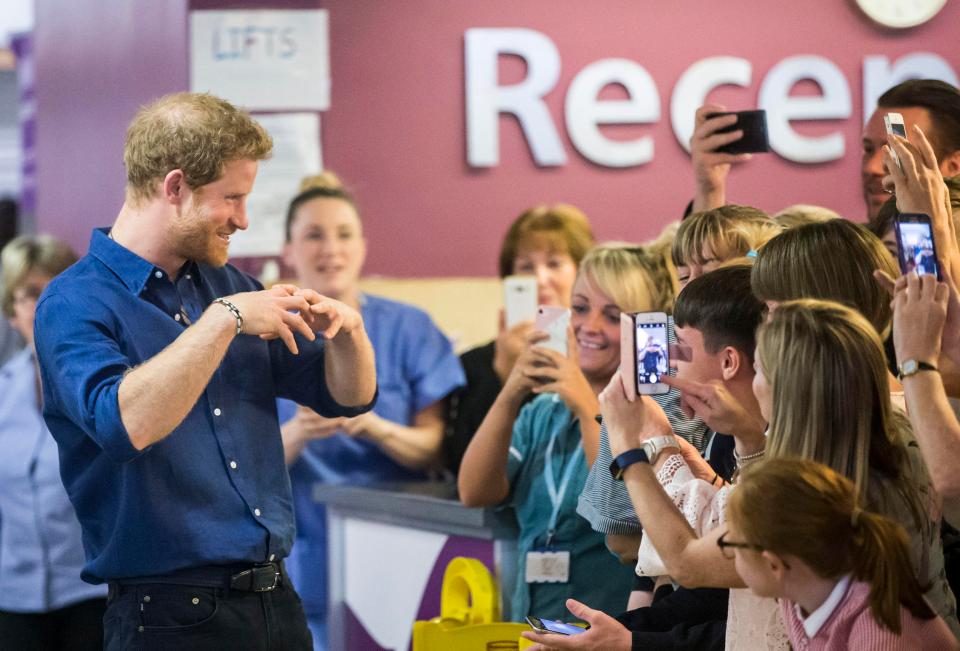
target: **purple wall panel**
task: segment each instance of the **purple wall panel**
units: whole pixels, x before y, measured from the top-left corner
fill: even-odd
[[[35,55],[37,116],[37,221],[39,230],[53,232],[85,252],[92,227],[112,223],[122,203],[124,183],[122,150],[125,127],[139,106],[160,95],[188,89],[187,0],[104,2],[100,0],[36,0]]]

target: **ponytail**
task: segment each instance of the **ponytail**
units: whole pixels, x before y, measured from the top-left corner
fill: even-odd
[[[782,556],[791,556],[803,562],[819,577],[834,580],[849,574],[856,580],[870,585],[869,602],[872,615],[880,625],[899,635],[901,631],[901,606],[918,619],[930,620],[936,616],[923,597],[925,589],[918,581],[910,558],[910,544],[905,530],[894,519],[861,510],[854,482],[825,465],[804,459],[780,457],[767,459],[746,469],[729,499],[726,511],[727,518],[747,543]]]
[[[854,535],[852,554],[854,579],[870,584],[869,604],[874,618],[884,626],[899,635],[901,631],[900,605],[904,607],[916,618],[928,620],[937,616],[923,597],[924,590],[916,579],[910,559],[909,543],[904,529],[890,518],[862,511],[856,506],[851,517]]]

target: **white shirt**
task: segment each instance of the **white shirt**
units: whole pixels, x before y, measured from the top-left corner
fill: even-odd
[[[805,618],[799,605],[795,603],[794,606],[796,613],[802,624],[808,638],[813,639],[819,631],[833,613],[842,600],[851,581],[851,575],[846,575],[839,580],[825,601],[814,611]]]

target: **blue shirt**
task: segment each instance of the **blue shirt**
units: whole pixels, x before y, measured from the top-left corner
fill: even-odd
[[[282,559],[290,551],[294,530],[291,493],[284,463],[275,402],[277,396],[289,397],[328,416],[354,416],[371,407],[346,408],[336,404],[325,387],[322,337],[311,343],[298,337],[299,356],[292,355],[278,339],[267,343],[254,336],[237,336],[197,402],[171,434],[143,451],[135,450],[120,418],[117,393],[124,372],[154,357],[177,338],[216,297],[262,289],[258,283],[229,265],[220,268],[188,263],[175,278],[108,238],[105,231],[94,231],[88,255],[52,281],[38,303],[35,323],[36,345],[43,381],[45,419],[60,449],[62,479],[82,526],[87,563],[82,577],[91,583],[127,577],[154,576],[205,565]]]
[[[84,561],[80,526],[60,478],[57,448],[37,408],[37,385],[32,350],[26,349],[16,354],[0,371],[0,466],[0,610],[25,613],[41,613],[65,607],[83,600],[106,597],[105,586],[94,586],[81,581],[80,574]]]
[[[623,565],[607,550],[603,534],[594,532],[587,521],[576,513],[577,500],[585,484],[588,471],[584,455],[578,452],[582,445],[579,423],[557,394],[543,394],[524,406],[515,421],[507,462],[507,475],[510,485],[510,495],[506,504],[514,507],[519,527],[517,585],[511,599],[511,615],[519,622],[527,615],[564,620],[571,618],[565,606],[566,599],[572,598],[609,614],[620,613],[625,609],[633,581],[633,568]],[[573,458],[575,465],[571,480],[561,500],[556,530],[550,549],[570,552],[569,582],[565,583],[525,583],[526,553],[546,547],[548,523],[553,509],[546,478],[549,441],[556,436],[551,452],[551,463],[555,487],[560,490],[562,472]]]
[[[465,383],[464,373],[448,339],[424,311],[412,306],[372,295],[363,295],[361,305],[361,314],[375,353],[379,393],[374,412],[383,418],[404,425],[412,425],[417,412],[444,398]],[[290,468],[298,535],[287,567],[309,613],[322,614],[326,607],[326,522],[324,509],[312,499],[312,488],[316,482],[340,484],[367,484],[380,481],[400,481],[426,478],[423,473],[402,467],[389,457],[375,443],[340,433],[325,439],[310,441]],[[287,400],[279,400],[281,423],[293,417],[297,405]]]

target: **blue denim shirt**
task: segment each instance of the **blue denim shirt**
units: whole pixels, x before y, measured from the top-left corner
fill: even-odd
[[[71,605],[84,600],[106,597],[106,586],[95,586],[82,582],[79,575],[84,562],[80,526],[60,479],[57,447],[44,422],[37,406],[36,373],[32,351],[24,348],[0,370],[0,463],[0,610],[24,613],[44,613]]]
[[[289,553],[294,533],[291,489],[284,463],[275,399],[284,396],[328,416],[354,416],[372,407],[347,408],[336,404],[325,387],[322,337],[311,343],[298,336],[299,356],[292,355],[278,339],[267,343],[254,336],[238,336],[193,408],[169,436],[140,452],[134,448],[119,415],[118,390],[124,372],[153,358],[178,337],[216,297],[262,289],[258,283],[229,265],[221,268],[188,263],[175,278],[110,239],[103,230],[93,232],[88,255],[52,281],[38,303],[35,326],[36,344],[43,382],[45,420],[60,448],[62,480],[81,524],[87,561],[82,577],[89,582],[157,575],[198,566],[281,559]]]

